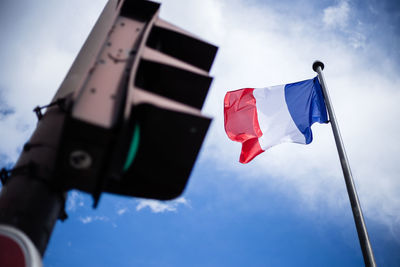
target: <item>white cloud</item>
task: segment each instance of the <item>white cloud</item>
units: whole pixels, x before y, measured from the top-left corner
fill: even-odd
[[[85,206],[84,205],[84,199],[81,192],[80,194],[78,191],[72,190],[68,195],[66,206],[67,211],[73,212],[77,210],[77,208]]]
[[[84,224],[93,223],[91,222],[98,221],[109,221],[109,218],[106,216],[88,216],[84,217],[80,217],[79,220]]]
[[[85,217],[81,217],[79,218],[82,223],[85,224],[89,223],[93,221],[93,217],[87,216]]]
[[[399,109],[400,94],[397,89],[400,85],[398,62],[384,55],[385,47],[380,47],[358,30],[359,25],[350,25],[351,7],[347,1],[341,1],[337,5],[326,8],[322,17],[305,18],[291,17],[289,21],[286,15],[274,10],[271,6],[251,7],[240,1],[219,1],[214,9],[211,3],[204,9],[198,6],[196,12],[192,12],[193,3],[177,8],[167,0],[162,14],[168,19],[186,28],[193,28],[202,21],[214,29],[224,29],[218,33],[210,33],[207,27],[197,28],[197,35],[204,36],[220,47],[213,69],[215,79],[203,111],[215,118],[206,140],[202,159],[213,162],[215,167],[228,174],[233,171],[243,178],[243,183],[265,182],[274,184],[285,195],[289,188],[298,194],[287,196],[297,198],[308,205],[300,205],[305,209],[318,211],[321,206],[329,207],[332,212],[338,212],[349,205],[346,191],[330,125],[313,125],[314,141],[308,146],[286,144],[275,147],[261,155],[248,165],[239,164],[240,144],[232,142],[227,138],[223,128],[222,103],[226,91],[247,87],[261,87],[303,80],[317,75],[311,69],[312,62],[318,58],[326,64],[325,75],[339,122],[365,216],[399,231],[400,209],[400,181],[398,177],[400,166],[397,162],[400,149],[398,134],[400,130]],[[177,10],[192,16],[178,17]],[[337,28],[344,34],[344,38],[336,33],[332,28]],[[207,13],[215,14],[208,18]],[[327,27],[320,27],[323,22]],[[206,0],[208,4],[214,0]]]
[[[338,29],[344,36],[347,40],[348,44],[354,49],[360,49],[365,48],[367,39],[363,23],[351,16],[354,12],[351,8],[348,1],[342,0],[337,3],[336,5],[330,6],[323,10],[323,14],[322,21],[326,29],[330,30],[334,30]],[[337,39],[340,36],[336,36]]]
[[[16,110],[14,114],[0,121],[0,140],[7,140],[7,142],[0,142],[0,153],[7,155],[7,163],[17,161],[19,150],[28,139],[37,121],[36,117],[32,111],[35,106],[48,104],[58,87],[61,83],[86,37],[97,18],[99,13],[104,6],[105,0],[101,1],[89,1],[84,3],[77,1],[47,3],[42,5],[38,5],[34,8],[30,8],[31,3],[25,1],[24,6],[28,11],[18,23],[9,23],[7,41],[2,43],[0,55],[2,59],[0,67],[0,94],[6,100],[5,104]],[[72,21],[68,15],[80,16]],[[6,2],[5,5],[13,5]]]
[[[357,49],[360,48],[364,48],[367,38],[365,35],[360,32],[355,31],[351,33],[348,39],[350,44],[351,44],[353,48]]]
[[[140,200],[137,206],[136,205],[136,210],[139,211],[147,207],[148,208],[154,213],[175,212],[177,211],[179,205],[182,205],[190,207],[188,200],[183,197],[178,198],[178,199],[170,201],[147,200]]]
[[[324,9],[323,14],[323,21],[326,26],[335,28],[338,27],[342,29],[343,29],[347,26],[349,18],[350,11],[350,7],[348,2],[346,1],[340,1],[337,5],[331,6]]]
[[[190,203],[186,198],[182,197],[179,198],[177,198],[177,199],[173,201],[179,205],[180,204],[184,205],[188,207],[191,207]]]
[[[121,215],[125,214],[128,210],[128,208],[122,208],[118,210],[117,213],[117,214],[121,216]]]
[[[243,177],[242,183],[251,183],[263,181],[276,184],[277,189],[284,195],[290,189],[301,202],[304,209],[317,210],[320,205],[328,206],[333,211],[349,206],[338,159],[329,125],[314,125],[314,142],[308,146],[285,144],[266,152],[247,165],[238,164],[240,145],[229,140],[223,131],[222,102],[226,90],[250,86],[259,87],[297,81],[315,76],[310,66],[316,58],[326,63],[325,74],[350,160],[365,215],[389,226],[393,234],[399,234],[400,210],[400,181],[398,177],[400,166],[397,162],[400,149],[398,134],[400,127],[398,104],[400,100],[400,79],[397,64],[392,58],[384,56],[385,47],[365,46],[370,40],[363,34],[352,28],[352,10],[348,1],[342,1],[325,9],[323,15],[310,18],[287,16],[269,6],[252,6],[238,0],[221,0],[185,1],[184,5],[179,1],[164,0],[161,11],[162,17],[218,45],[219,50],[212,72],[215,78],[204,108],[205,113],[214,117],[214,122],[208,134],[203,151],[203,160],[209,160],[215,163],[214,167],[222,170],[229,174],[233,171]],[[55,32],[44,35],[50,24],[36,24],[25,31],[43,28],[40,38],[23,39],[18,43],[9,44],[0,75],[8,103],[17,112],[1,121],[0,139],[8,142],[0,142],[0,151],[15,161],[18,153],[17,148],[23,145],[36,121],[31,109],[38,104],[46,104],[62,80],[104,3],[87,2],[80,10],[89,10],[86,15],[63,24],[53,19]],[[173,202],[162,202],[151,200],[141,200],[135,210],[148,208],[155,212],[175,212],[179,205],[188,205],[186,199],[181,198]],[[70,1],[64,8],[72,14],[70,6],[82,6],[81,1]],[[67,209],[74,210],[81,203],[77,198],[70,203]],[[331,29],[337,29],[347,34],[348,38],[339,38]],[[81,217],[82,222],[91,223],[96,217]],[[59,10],[53,14],[65,14]],[[123,208],[116,212],[123,214]],[[322,23],[327,27],[320,27]]]

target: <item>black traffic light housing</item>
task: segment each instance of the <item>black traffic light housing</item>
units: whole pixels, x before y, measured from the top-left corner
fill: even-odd
[[[207,118],[161,108],[155,106],[150,104],[141,104],[132,108],[132,115],[129,130],[121,139],[124,144],[125,152],[120,158],[124,161],[117,160],[124,165],[119,168],[123,172],[116,176],[110,176],[106,183],[105,189],[109,192],[140,197],[159,199],[165,200],[174,198],[180,195],[185,187],[208,127],[211,120]],[[123,150],[118,149],[117,153],[122,153]]]
[[[65,80],[54,99],[67,98],[69,104],[69,115],[66,120],[58,160],[57,174],[60,178],[56,185],[62,189],[78,189],[91,193],[97,201],[102,192],[165,200],[175,198],[181,194],[185,187],[209,126],[211,119],[200,114],[212,80],[208,74],[217,51],[216,47],[157,17],[160,4],[149,1],[110,0],[88,38]]]

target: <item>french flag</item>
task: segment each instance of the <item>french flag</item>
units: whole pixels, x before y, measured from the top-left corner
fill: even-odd
[[[324,123],[328,122],[326,107],[320,83],[317,76],[315,78],[290,84],[274,86],[263,88],[246,88],[233,91],[227,92],[224,101],[224,118],[225,130],[229,138],[234,141],[242,143],[242,149],[239,162],[243,163],[248,163],[256,156],[275,145],[286,142],[290,142],[304,144],[309,144],[313,140],[311,126],[315,122]]]

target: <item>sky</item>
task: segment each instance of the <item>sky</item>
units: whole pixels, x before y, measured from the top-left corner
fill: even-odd
[[[228,139],[223,128],[223,99],[226,91],[247,87],[264,87],[310,79],[317,74],[310,68],[315,59],[325,63],[324,72],[348,156],[378,266],[400,266],[400,181],[398,177],[400,148],[398,133],[400,129],[400,74],[400,3],[396,1],[326,1],[298,0],[294,1],[224,0],[162,0],[160,17],[220,47],[211,72],[214,79],[202,112],[213,120],[185,191],[179,198],[165,202],[103,194],[97,209],[93,209],[90,195],[76,191],[69,192],[66,209],[69,219],[57,223],[44,258],[44,266],[316,266],[363,266],[362,256],[330,125],[312,125],[314,140],[310,145],[284,144],[272,148],[245,165],[239,163],[240,145]],[[36,125],[36,118],[32,110],[36,105],[47,105],[58,88],[105,4],[106,0],[61,0],[55,1],[8,0],[0,2],[1,39],[0,48],[0,167],[11,168]]]

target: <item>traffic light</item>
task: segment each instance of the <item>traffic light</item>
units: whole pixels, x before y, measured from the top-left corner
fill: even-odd
[[[212,119],[202,116],[201,110],[213,78],[208,75],[217,51],[216,47],[163,20],[158,17],[160,4],[149,1],[124,1],[110,0],[107,5],[80,52],[54,99],[65,99],[67,115],[58,155],[57,186],[63,189],[75,188],[91,193],[97,198],[103,192],[158,199],[171,199],[180,195],[184,189],[210,123]]]

